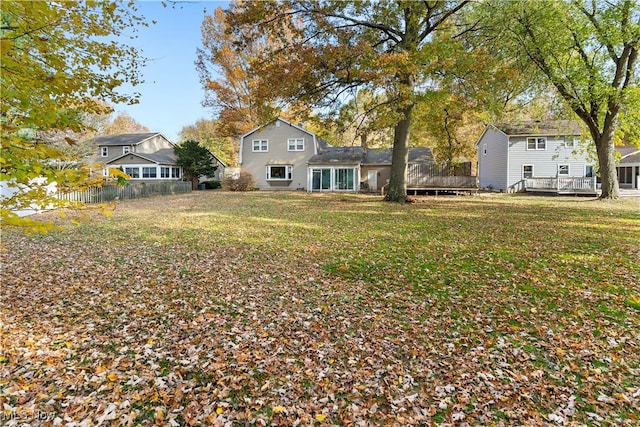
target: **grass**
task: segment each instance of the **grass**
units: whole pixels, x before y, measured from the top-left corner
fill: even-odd
[[[562,418],[566,423],[633,425],[638,422],[639,387],[640,207],[637,198],[613,202],[579,198],[491,195],[475,197],[429,197],[401,206],[363,195],[213,191],[121,202],[110,218],[90,213],[77,226],[51,215],[42,218],[60,221],[63,231],[29,237],[3,230],[2,253],[0,399],[25,422],[38,423],[24,414],[27,407],[71,419],[147,425],[176,421],[181,424],[206,425],[217,423],[281,425],[346,424],[414,425],[468,422],[472,424],[547,424]]]

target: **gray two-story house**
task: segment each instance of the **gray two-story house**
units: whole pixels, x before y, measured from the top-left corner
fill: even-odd
[[[282,118],[278,118],[272,122],[259,127],[241,136],[238,160],[241,169],[249,172],[255,178],[257,189],[268,190],[304,190],[309,189],[308,162],[311,157],[325,150],[329,145],[311,132]]]
[[[174,151],[175,144],[159,133],[134,133],[130,134],[120,134],[97,137],[89,141],[97,146],[98,153],[91,161],[104,165],[103,172],[106,177],[109,168],[122,169],[134,181],[182,180],[182,168],[176,164],[177,157]]]
[[[250,173],[256,181],[256,187],[261,190],[304,190],[310,192],[352,192],[361,191],[380,192],[388,183],[390,177],[392,149],[367,149],[361,146],[332,146],[312,132],[281,118],[277,118],[273,121],[257,128],[240,137],[239,165],[241,169]],[[425,187],[425,166],[433,167],[434,161],[431,152],[427,147],[409,149],[409,181]]]

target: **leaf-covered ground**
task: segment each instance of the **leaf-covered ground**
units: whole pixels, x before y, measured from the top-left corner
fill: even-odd
[[[214,191],[121,202],[111,217],[92,214],[77,225],[62,219],[63,231],[29,237],[9,230],[2,231],[0,306],[0,425],[355,425],[639,425],[640,401],[640,203],[637,198],[615,203],[589,199],[498,196],[424,198],[407,205],[388,204],[373,196],[293,193],[230,193]]]

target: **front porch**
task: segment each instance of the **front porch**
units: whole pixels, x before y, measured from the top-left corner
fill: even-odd
[[[597,195],[596,177],[533,177],[525,179],[525,190],[528,192],[546,192],[565,195],[568,194]]]

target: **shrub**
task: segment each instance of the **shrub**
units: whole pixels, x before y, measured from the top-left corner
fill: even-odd
[[[253,177],[250,173],[245,171],[241,171],[238,178],[236,180],[230,176],[226,176],[223,180],[222,186],[224,190],[233,191],[249,191],[254,190],[256,185],[255,181]]]
[[[204,181],[203,184],[205,184],[205,188],[208,189],[214,189],[221,188],[222,184],[220,181],[216,180],[212,180],[210,181]]]

